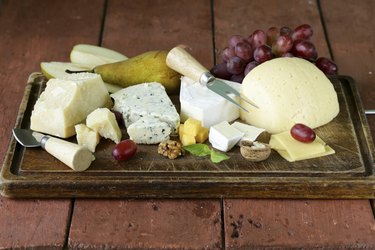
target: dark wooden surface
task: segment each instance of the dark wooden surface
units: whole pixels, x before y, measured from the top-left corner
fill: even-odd
[[[370,0],[272,1],[213,1],[213,13],[210,1],[71,1],[2,0],[0,4],[0,55],[0,108],[2,112],[0,119],[0,156],[4,156],[8,145],[27,78],[30,72],[38,71],[40,61],[67,61],[72,46],[77,43],[99,44],[116,49],[130,57],[152,48],[168,48],[178,42],[194,48],[193,54],[208,68],[214,63],[214,48],[221,49],[229,35],[237,33],[245,35],[257,28],[286,25],[295,26],[301,23],[311,23],[315,30],[314,41],[321,55],[331,55],[339,65],[341,74],[351,75],[356,80],[365,108],[374,108],[372,101],[375,94],[372,86],[375,82],[373,48],[375,37],[374,1]],[[118,249],[245,249],[275,247],[288,249],[296,247],[332,249],[343,248],[375,248],[375,222],[372,207],[374,203],[368,200],[260,200],[256,199],[172,200],[102,200],[69,199],[47,200],[11,200],[0,197],[0,248],[14,248],[59,249],[64,248],[81,249],[113,248]],[[375,135],[375,118],[369,117],[371,132]]]

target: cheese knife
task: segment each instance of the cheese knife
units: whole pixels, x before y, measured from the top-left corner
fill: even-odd
[[[24,129],[14,128],[12,131],[15,138],[22,146],[27,147],[38,147],[40,146],[44,149],[49,153],[71,168],[76,171],[83,171],[87,169],[95,158],[93,154],[85,147],[60,139],[39,133],[28,129]]]
[[[207,86],[207,88],[224,98],[243,110],[249,112],[236,101],[227,94],[233,94],[254,107],[258,108],[258,106],[253,102],[242,97],[238,91],[219,79],[217,79],[202,65],[190,54],[186,50],[181,47],[175,47],[167,53],[166,63],[169,67],[183,75],[184,75],[201,84]]]

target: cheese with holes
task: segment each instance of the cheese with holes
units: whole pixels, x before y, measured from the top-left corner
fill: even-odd
[[[317,135],[316,138],[313,142],[309,143],[305,143],[297,141],[291,136],[289,130],[281,133],[272,135],[270,141],[269,145],[270,145],[272,149],[276,150],[283,158],[291,162],[308,159],[330,155],[336,152],[329,146]]]
[[[114,99],[114,110],[119,111],[123,116],[129,135],[136,143],[147,144],[152,144],[159,143],[164,140],[169,138],[170,134],[177,135],[180,122],[180,117],[175,107],[166,92],[164,87],[159,83],[154,82],[150,83],[145,83],[132,86],[123,89],[111,95]]]
[[[63,138],[69,137],[75,134],[75,130],[74,126],[85,120],[87,115],[97,108],[108,105],[111,101],[108,93],[100,75],[89,73],[78,73],[67,77],[63,80],[59,79],[50,79],[45,89],[41,94],[34,107],[31,117],[31,129],[37,131]]]
[[[183,122],[189,118],[193,118],[197,120],[201,121],[203,127],[207,127],[208,128],[223,121],[231,122],[238,118],[240,114],[239,110],[236,106],[219,95],[210,90],[206,86],[202,86],[199,82],[195,82],[191,79],[185,76],[181,78],[180,100],[181,108],[180,116]],[[224,81],[228,84],[240,92],[241,84],[228,81]],[[233,95],[229,96],[239,102],[238,98]]]
[[[315,65],[308,61],[297,57],[292,58],[277,58],[263,63],[252,70],[245,78],[242,84],[242,95],[255,102],[259,108],[255,108],[244,102],[240,103],[250,112],[248,113],[241,111],[241,119],[254,126],[264,128],[270,133],[277,133],[289,130],[294,124],[299,123],[305,124],[313,129],[329,122],[336,117],[339,112],[339,105],[337,95],[331,82]]]

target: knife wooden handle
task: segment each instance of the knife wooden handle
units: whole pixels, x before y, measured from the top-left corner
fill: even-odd
[[[180,47],[176,47],[169,51],[167,55],[166,60],[166,64],[172,69],[178,72],[183,75],[188,77],[195,81],[199,82],[200,78],[203,73],[208,71],[205,67],[200,64],[195,58],[184,49]]]
[[[47,137],[43,142],[44,137],[42,140],[42,145],[45,150],[71,168],[76,171],[84,171],[90,166],[91,162],[95,159],[92,153],[85,147],[53,137]]]

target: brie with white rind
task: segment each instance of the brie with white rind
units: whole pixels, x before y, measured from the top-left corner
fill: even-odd
[[[67,138],[75,134],[75,130],[74,126],[84,121],[87,115],[97,108],[104,106],[111,102],[110,97],[99,74],[85,73],[78,74],[73,74],[63,80],[59,79],[50,79],[45,89],[41,94],[34,107],[31,117],[31,129],[37,131],[63,138]]]
[[[239,118],[240,112],[238,108],[224,98],[199,83],[194,81],[184,75],[181,79],[180,99],[181,107],[180,117],[183,122],[189,118],[193,118],[197,120],[201,121],[203,127],[207,127],[208,128],[223,121],[231,122]],[[240,92],[241,84],[223,80],[226,83]],[[229,95],[238,102],[238,98],[233,95]]]
[[[271,134],[287,131],[296,123],[301,123],[313,128],[321,126],[329,122],[339,114],[339,105],[337,95],[333,86],[329,79],[325,76],[323,72],[310,62],[300,58],[294,57],[292,58],[277,58],[263,63],[252,70],[245,78],[242,84],[242,95],[255,102],[259,108],[253,107],[244,102],[240,104],[250,112],[241,111],[241,119],[254,126],[264,128]]]

